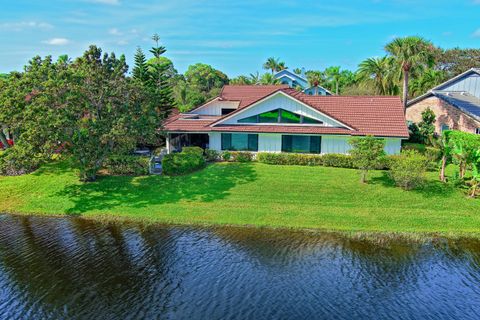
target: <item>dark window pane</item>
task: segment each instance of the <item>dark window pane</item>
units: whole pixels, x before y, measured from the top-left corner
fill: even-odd
[[[320,153],[321,149],[321,137],[319,136],[310,136],[310,153]]]
[[[231,149],[234,150],[239,151],[248,150],[248,135],[246,134],[232,134],[232,140]]]
[[[224,115],[226,115],[236,110],[237,109],[227,108],[222,108],[221,110],[221,114]]]
[[[307,117],[303,117],[303,123],[316,124],[321,124],[324,122],[311,118]]]
[[[258,151],[258,134],[249,134],[248,137],[248,150],[251,151]]]
[[[292,136],[290,135],[282,135],[282,152],[292,152]]]
[[[229,150],[231,149],[231,145],[232,135],[228,133],[222,133],[221,136],[221,149],[224,150]]]
[[[240,119],[239,118],[238,123],[257,123],[258,119],[257,121],[257,115],[253,116],[251,116],[246,118]]]
[[[281,117],[280,122],[283,123],[300,123],[301,117],[300,115],[296,114],[286,110],[280,109],[281,113]]]
[[[308,136],[292,136],[292,152],[297,153],[309,153],[310,151],[310,137]]]
[[[273,110],[268,112],[266,112],[258,115],[259,120],[258,118],[259,123],[277,123],[278,121],[278,110]]]

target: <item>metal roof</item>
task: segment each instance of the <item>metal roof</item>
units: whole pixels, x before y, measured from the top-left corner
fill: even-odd
[[[432,91],[432,94],[437,97],[455,107],[459,109],[467,114],[480,121],[480,98],[474,96],[467,92],[463,91]]]

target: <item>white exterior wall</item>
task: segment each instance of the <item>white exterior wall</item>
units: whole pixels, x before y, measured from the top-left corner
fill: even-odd
[[[321,141],[321,153],[337,153],[344,154],[348,153],[351,147],[348,142],[351,136],[337,136],[323,135]],[[281,134],[269,134],[259,133],[258,148],[258,152],[281,152],[282,142]],[[386,138],[385,152],[390,155],[400,153],[401,149],[401,139],[397,138]],[[209,140],[210,149],[221,151],[221,132],[211,132],[209,134],[210,142]]]
[[[239,102],[231,101],[222,101],[214,100],[192,111],[191,113],[202,115],[221,115],[221,109],[223,108],[234,109],[238,108]]]
[[[324,126],[344,127],[342,124],[324,115],[312,108],[308,107],[297,101],[280,93],[275,95],[253,107],[240,112],[232,117],[222,122],[222,124],[238,124],[237,120],[280,108],[311,118],[322,121]],[[264,125],[276,125],[276,124],[268,123]],[[285,126],[287,124],[277,124],[281,126]],[[249,124],[242,123],[242,125],[247,125]],[[258,126],[263,124],[254,124]],[[294,124],[298,126],[300,124]]]

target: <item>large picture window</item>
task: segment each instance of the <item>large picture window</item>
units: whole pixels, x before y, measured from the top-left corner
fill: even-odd
[[[222,150],[239,151],[258,151],[258,134],[248,134],[226,133],[221,133],[221,146]]]
[[[321,151],[321,136],[286,135],[282,135],[282,152],[305,153],[312,153],[319,154]]]
[[[323,122],[315,119],[298,114],[280,108],[273,110],[267,112],[244,118],[238,120],[238,123],[279,123],[302,124],[323,124]]]

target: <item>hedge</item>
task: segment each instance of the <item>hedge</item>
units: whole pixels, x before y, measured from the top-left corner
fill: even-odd
[[[342,154],[330,154],[318,155],[306,154],[284,153],[271,153],[261,152],[257,154],[257,161],[268,164],[279,165],[292,165],[315,166],[341,167],[346,168],[354,168],[351,156]]]
[[[105,162],[104,167],[110,174],[115,175],[132,175],[136,176],[149,174],[149,157],[130,155],[116,155],[108,158]]]
[[[196,151],[188,149],[178,153],[173,153],[165,155],[162,162],[163,173],[167,175],[181,175],[189,173],[204,167],[206,163],[203,154],[199,154],[198,150]]]

